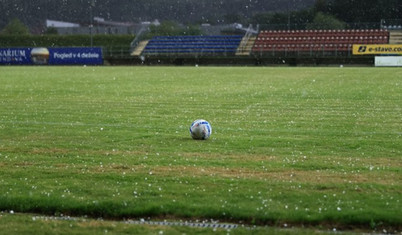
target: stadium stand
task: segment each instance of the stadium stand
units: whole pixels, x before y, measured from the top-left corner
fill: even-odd
[[[379,29],[371,29],[369,30],[305,30],[261,31],[258,36],[252,49],[253,53],[275,52],[296,52],[312,52],[316,51],[339,52],[351,52],[353,44],[387,44],[389,41],[389,33],[387,30]]]
[[[243,36],[241,35],[232,35],[226,36],[219,35],[221,36],[156,36],[151,39],[147,44],[142,52],[142,55],[149,56],[161,56],[165,55],[169,56],[177,54],[182,55],[188,54],[189,55],[206,55],[210,56],[217,55],[234,55],[238,48]]]
[[[353,54],[353,44],[400,44],[402,40],[402,31],[383,29],[350,29],[348,30],[264,30],[243,35],[195,36],[155,36],[151,40],[139,42],[135,48],[130,51],[135,60],[142,64],[166,64],[173,63],[178,65],[189,64],[253,64],[257,65],[270,64],[287,64],[294,66],[301,64],[313,64],[317,65],[324,64],[374,64],[374,55],[357,56]]]
[[[390,41],[389,39],[390,44],[402,44],[402,30],[396,30],[394,31],[390,31]]]

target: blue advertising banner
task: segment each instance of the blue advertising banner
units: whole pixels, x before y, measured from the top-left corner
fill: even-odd
[[[48,64],[59,65],[99,65],[103,64],[102,52],[101,48],[49,48],[49,59]]]
[[[0,48],[0,64],[16,64],[21,65],[28,64],[32,64],[31,57],[31,48]]]
[[[30,65],[34,64],[47,65],[45,64],[54,65],[102,65],[103,63],[102,48],[80,48],[72,47],[70,48],[0,48],[0,64],[15,65]]]

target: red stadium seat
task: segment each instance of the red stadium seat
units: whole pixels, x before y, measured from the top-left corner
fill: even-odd
[[[389,33],[387,30],[379,29],[361,30],[345,29],[343,30],[275,30],[271,30],[261,31],[255,42],[254,51],[259,51],[260,49],[259,45],[265,45],[264,50],[267,51],[351,51],[352,45],[355,44],[377,44],[388,43]]]

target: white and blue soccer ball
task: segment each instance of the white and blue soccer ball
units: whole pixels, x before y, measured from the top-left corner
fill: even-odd
[[[205,140],[209,138],[212,133],[212,128],[209,122],[205,120],[201,119],[197,120],[196,120],[191,124],[190,129],[190,133],[192,138],[198,140]]]

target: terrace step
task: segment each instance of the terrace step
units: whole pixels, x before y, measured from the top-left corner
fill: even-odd
[[[140,56],[142,53],[147,44],[148,44],[149,40],[143,40],[145,41],[141,41],[137,46],[133,52],[132,51],[131,56]]]
[[[390,36],[389,43],[392,44],[402,44],[402,31],[390,31]]]
[[[239,44],[242,45],[245,43],[246,43],[245,46],[241,47],[240,45],[239,48],[237,50],[236,55],[241,56],[249,56],[251,52],[256,39],[256,38],[257,37],[253,36],[249,38],[247,42],[243,41],[246,40],[247,40],[247,38],[243,38],[241,43]]]

